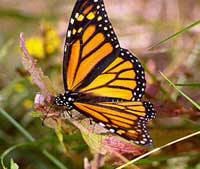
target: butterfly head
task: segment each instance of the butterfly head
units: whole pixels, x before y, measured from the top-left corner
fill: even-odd
[[[72,104],[75,100],[77,95],[76,93],[72,93],[68,91],[67,91],[63,94],[58,95],[60,96],[55,97],[55,104],[58,106],[63,106],[67,107],[68,111],[69,110],[73,109]]]

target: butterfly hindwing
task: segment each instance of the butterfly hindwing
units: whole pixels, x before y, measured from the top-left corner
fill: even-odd
[[[146,84],[144,68],[142,66],[139,60],[133,55],[132,54],[131,52],[126,49],[121,48],[120,55],[123,58],[127,60],[132,63],[134,73],[135,73],[134,79],[135,81],[135,85],[136,86],[132,87],[132,92],[133,96],[131,100],[134,101],[140,101],[143,96],[145,92]],[[127,79],[124,79],[124,84],[126,80]],[[129,77],[131,77],[130,75]]]
[[[100,74],[102,70],[114,60],[119,52],[120,46],[111,24],[107,16],[105,9],[104,4],[102,0],[77,0],[77,2],[72,13],[70,21],[65,44],[65,48],[63,66],[63,76],[65,88],[67,90],[75,90],[87,79],[91,81]]]
[[[148,132],[147,133],[146,124],[147,122],[155,117],[155,112],[153,107],[151,103],[147,102],[142,102],[138,101],[140,102],[108,102],[90,103],[85,103],[75,102],[74,105],[78,111],[79,110],[82,113],[89,117],[91,117],[98,123],[109,130],[109,131],[117,134],[129,140],[131,140],[138,144],[148,145],[152,145],[152,141]]]

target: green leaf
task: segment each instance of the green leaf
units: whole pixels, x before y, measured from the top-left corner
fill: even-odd
[[[163,77],[167,80],[169,84],[173,86],[177,91],[189,101],[198,109],[200,110],[200,104],[199,104],[194,101],[188,96],[179,89],[177,88],[175,84],[168,79],[162,72],[160,72]]]
[[[102,146],[101,142],[105,136],[97,134],[91,132],[87,132],[81,131],[83,137],[85,141],[92,151],[98,153],[99,150],[102,150],[102,152],[106,152],[106,150],[104,146]]]
[[[12,158],[10,162],[11,163],[10,168],[11,169],[19,169],[19,167],[13,160]]]
[[[200,20],[197,21],[190,25],[184,28],[172,35],[163,40],[158,43],[154,45],[147,49],[150,50],[151,50],[151,49],[156,47],[157,46],[158,46],[167,41],[174,38],[180,34],[187,31],[197,25],[200,24]]]
[[[185,86],[193,88],[200,88],[200,83],[187,83],[185,84],[176,84],[176,86]]]

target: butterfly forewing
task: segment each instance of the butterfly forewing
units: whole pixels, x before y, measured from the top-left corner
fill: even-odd
[[[117,56],[120,47],[117,38],[109,21],[105,10],[103,0],[78,0],[74,8],[70,21],[66,39],[65,48],[63,68],[63,74],[65,89],[68,90],[75,90],[85,81],[90,82],[102,72]]]
[[[65,89],[92,95],[100,97],[111,98],[113,97],[113,93],[116,93],[115,98],[127,100],[140,100],[144,94],[145,86],[144,70],[138,60],[127,50],[120,48],[118,40],[108,19],[104,4],[102,0],[84,0],[76,2],[70,21],[66,40],[63,70],[63,74]]]

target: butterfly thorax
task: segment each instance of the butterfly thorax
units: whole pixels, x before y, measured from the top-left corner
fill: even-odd
[[[55,97],[55,104],[58,106],[63,106],[67,107],[68,111],[69,110],[73,109],[73,102],[77,100],[79,96],[79,93],[69,91],[65,91],[65,93],[63,94],[58,95],[60,96]]]

